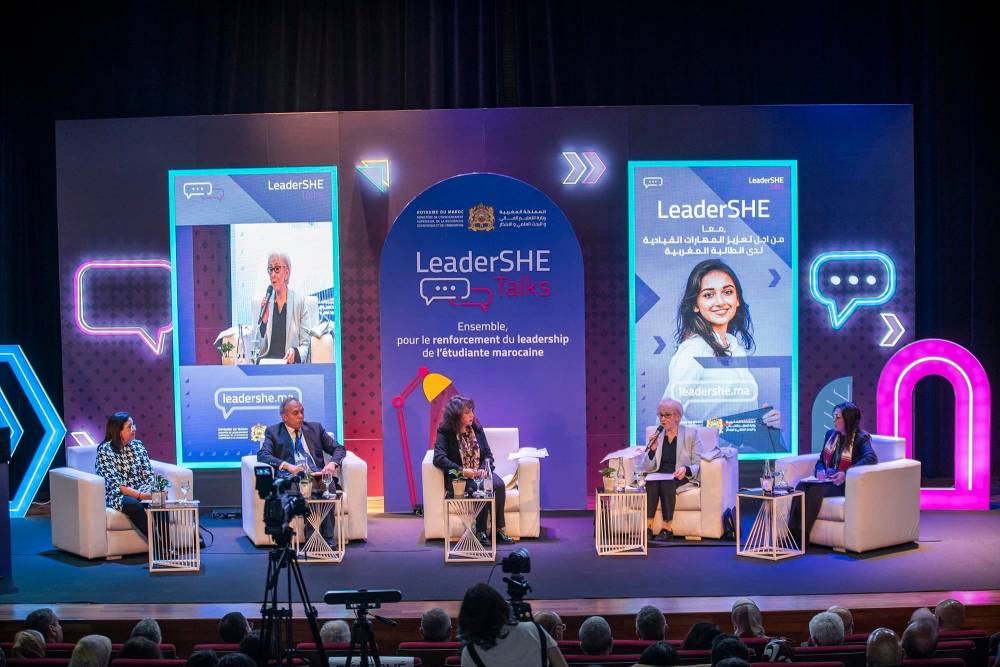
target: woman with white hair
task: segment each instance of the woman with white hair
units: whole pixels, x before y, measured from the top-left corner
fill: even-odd
[[[258,355],[259,359],[282,360],[286,363],[304,363],[308,361],[310,348],[310,336],[308,332],[311,317],[304,296],[299,295],[288,287],[291,269],[291,261],[288,254],[273,252],[268,256],[267,267],[269,282],[267,294],[261,303],[258,332],[263,341]]]

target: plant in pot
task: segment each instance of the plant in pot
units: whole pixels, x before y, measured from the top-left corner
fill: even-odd
[[[609,467],[605,467],[600,470],[600,473],[603,479],[604,492],[613,492],[615,489],[615,479],[616,469]]]
[[[463,475],[461,469],[452,469],[448,471],[452,481],[452,485],[454,498],[460,498],[465,495],[466,487],[466,479]]]
[[[233,353],[235,347],[233,343],[229,341],[225,341],[220,345],[219,349],[221,353],[222,361],[222,365],[235,365],[235,360]]]
[[[165,504],[167,495],[166,489],[170,487],[170,481],[165,477],[158,474],[154,474],[151,486],[151,505],[155,507],[161,507]]]

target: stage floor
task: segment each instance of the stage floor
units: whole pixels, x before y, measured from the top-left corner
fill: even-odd
[[[531,552],[532,572],[527,575],[535,599],[628,598],[715,596],[809,595],[930,591],[983,591],[1000,589],[1000,511],[987,512],[922,512],[920,542],[914,546],[880,551],[861,556],[837,553],[822,547],[811,548],[805,556],[776,563],[736,558],[734,543],[713,540],[652,543],[647,557],[597,557],[594,550],[593,518],[590,512],[543,512],[541,537],[498,549],[498,559],[520,545]],[[12,520],[13,585],[17,590],[0,594],[0,603],[249,603],[261,600],[268,550],[255,548],[243,534],[238,520],[201,520],[214,535],[214,544],[202,552],[202,572],[148,575],[144,554],[116,561],[86,560],[52,548],[48,517]],[[368,543],[350,543],[343,564],[304,564],[302,568],[311,599],[319,602],[326,590],[356,588],[399,588],[406,600],[459,600],[469,585],[490,577],[491,564],[444,564],[442,540],[421,543],[422,520],[407,515],[370,515]],[[499,566],[491,577],[493,585],[503,588]]]

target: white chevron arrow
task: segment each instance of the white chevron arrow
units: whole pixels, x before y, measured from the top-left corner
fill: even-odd
[[[578,183],[583,175],[588,170],[587,166],[576,152],[568,151],[564,151],[562,154],[572,168],[564,179],[563,184],[570,185],[574,185]]]
[[[606,166],[596,152],[590,151],[584,151],[583,156],[590,165],[591,171],[582,181],[586,184],[593,184],[597,182],[606,171]]]
[[[889,329],[879,344],[881,347],[895,347],[906,330],[902,325],[898,317],[893,313],[880,313],[881,317]]]

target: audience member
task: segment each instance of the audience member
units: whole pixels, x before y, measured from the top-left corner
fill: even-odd
[[[17,632],[14,637],[14,641],[11,650],[11,658],[44,658],[46,641],[43,635],[37,630],[29,629]]]
[[[793,662],[794,649],[790,641],[784,638],[774,638],[769,640],[762,650],[763,661],[770,662]]]
[[[647,647],[640,656],[638,667],[670,667],[678,664],[678,657],[675,649],[667,641],[659,641]]]
[[[988,643],[988,653],[991,655],[996,655],[1000,654],[997,649],[1000,649],[1000,631],[990,636]]]
[[[916,609],[911,615],[909,622],[912,623],[919,619],[923,619],[932,620],[937,625],[937,618],[929,608],[925,607],[921,607]]]
[[[591,616],[584,621],[579,630],[579,637],[582,654],[590,655],[607,655],[611,653],[613,641],[610,625],[602,616]]]
[[[321,628],[320,631],[321,640],[324,645],[349,643],[351,640],[351,629],[347,622],[341,619],[327,621]]]
[[[715,664],[714,667],[750,667],[750,663],[746,660],[738,657],[730,657]]]
[[[694,624],[689,630],[681,646],[681,650],[710,650],[712,646],[712,641],[717,635],[721,634],[721,630],[715,624],[703,621]]]
[[[107,636],[93,634],[84,636],[76,644],[71,655],[68,667],[107,667],[109,663],[113,645]]]
[[[936,606],[933,612],[939,623],[939,630],[961,630],[965,621],[965,607],[960,601],[950,598],[942,601]]]
[[[561,618],[555,611],[544,610],[534,613],[533,621],[537,623],[543,627],[547,631],[551,637],[557,641],[563,640],[566,627]]]
[[[257,663],[248,655],[241,651],[226,654],[220,658],[217,667],[257,667]]]
[[[50,608],[40,608],[28,614],[25,621],[26,629],[30,629],[38,631],[43,637],[46,643],[58,643],[63,642],[63,630],[58,617]]]
[[[738,598],[731,607],[731,619],[733,627],[733,634],[737,637],[766,637],[762,615],[756,603],[751,598]]]
[[[6,655],[3,650],[2,646],[0,646],[0,667],[6,667]]]
[[[161,651],[158,644],[143,636],[133,636],[125,642],[121,650],[118,654],[116,658],[129,659],[162,659]]]
[[[866,645],[866,667],[896,667],[902,664],[902,650],[899,639],[895,632],[888,628],[877,628],[869,634]]]
[[[143,618],[135,625],[129,637],[144,637],[158,645],[162,643],[162,635],[160,627],[156,620],[151,618]]]
[[[914,659],[931,658],[936,650],[938,635],[938,631],[936,618],[923,615],[909,624],[902,636],[901,643],[905,658]]]
[[[643,640],[660,641],[665,640],[667,632],[668,626],[665,616],[657,607],[651,605],[647,605],[642,607],[636,615],[635,620],[636,635],[638,639]]]
[[[259,633],[254,630],[245,636],[239,645],[238,652],[249,657],[254,663],[260,663],[265,649]],[[220,665],[223,659],[228,656],[223,656],[220,660]],[[229,667],[239,667],[239,665],[232,665]]]
[[[246,617],[240,612],[231,612],[224,615],[219,622],[218,631],[220,638],[223,643],[234,644],[239,644],[248,633],[252,632],[252,627]]]
[[[423,640],[427,642],[446,642],[451,640],[451,628],[452,624],[449,616],[442,608],[432,608],[422,614],[419,629],[420,634]]]
[[[843,622],[845,635],[852,634],[854,631],[854,627],[853,614],[847,608],[837,605],[835,605],[828,608],[827,611],[838,615]]]
[[[843,621],[837,614],[830,612],[821,612],[812,617],[809,623],[809,630],[810,636],[808,644],[816,646],[820,646],[839,645],[843,644],[845,634]]]
[[[217,667],[219,662],[219,657],[212,649],[193,652],[186,662],[185,667]]]
[[[749,662],[750,655],[749,650],[745,643],[737,637],[721,634],[716,636],[713,640],[711,652],[711,664],[714,665],[728,658],[740,658]]]

